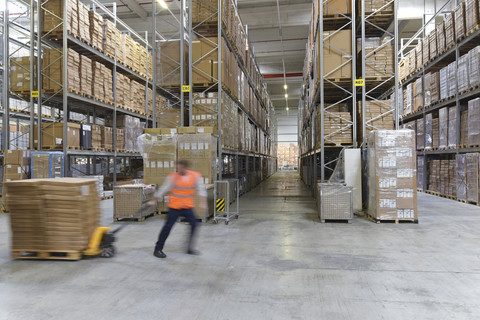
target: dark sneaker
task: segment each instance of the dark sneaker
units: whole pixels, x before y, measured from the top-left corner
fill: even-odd
[[[187,254],[194,255],[200,255],[200,252],[196,250],[190,249],[187,251]]]
[[[158,258],[166,258],[166,254],[162,251],[160,250],[156,251],[158,250],[154,251],[153,255]]]

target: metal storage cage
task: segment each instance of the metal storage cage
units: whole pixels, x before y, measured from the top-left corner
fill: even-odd
[[[322,223],[323,223],[327,220],[346,220],[350,223],[353,218],[353,188],[339,183],[318,183],[319,201],[319,216]]]

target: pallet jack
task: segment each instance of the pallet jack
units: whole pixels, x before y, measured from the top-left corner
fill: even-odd
[[[127,223],[120,226],[112,231],[110,227],[97,227],[94,232],[89,242],[88,247],[83,253],[84,256],[90,257],[99,256],[105,258],[113,258],[116,252],[114,244],[116,240],[116,234],[124,228],[130,224]],[[134,215],[133,217],[123,220],[128,222],[135,221],[146,210],[151,206],[145,203]]]

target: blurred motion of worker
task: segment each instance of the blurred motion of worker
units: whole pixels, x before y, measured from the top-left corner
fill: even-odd
[[[160,258],[166,258],[166,254],[162,251],[172,228],[179,217],[183,217],[191,226],[191,231],[188,243],[187,253],[195,255],[200,253],[193,248],[195,232],[197,227],[197,221],[193,209],[195,205],[194,195],[198,193],[200,200],[199,206],[200,212],[205,212],[206,208],[206,202],[207,192],[205,187],[202,182],[201,174],[197,172],[188,170],[189,164],[187,160],[178,160],[176,168],[176,172],[168,174],[169,176],[155,194],[153,199],[148,204],[153,206],[156,205],[158,200],[163,198],[166,193],[170,192],[168,199],[168,212],[167,219],[159,235],[154,252],[154,256]]]

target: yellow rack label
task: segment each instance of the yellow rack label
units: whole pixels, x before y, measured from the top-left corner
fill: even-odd
[[[182,87],[182,92],[190,92],[191,90],[191,86],[189,85],[185,85],[183,86]]]
[[[356,79],[355,82],[355,86],[357,87],[361,87],[365,86],[365,80],[363,79]]]
[[[39,91],[31,91],[31,97],[36,98],[40,97],[39,96]]]

